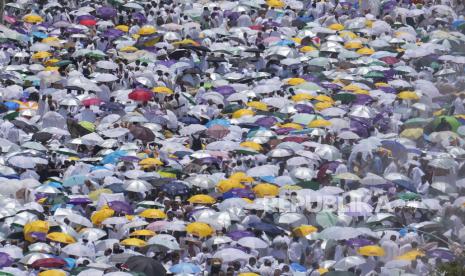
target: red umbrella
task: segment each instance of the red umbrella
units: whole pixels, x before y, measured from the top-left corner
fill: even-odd
[[[87,26],[95,26],[97,22],[98,21],[91,19],[85,19],[83,21],[82,19],[79,23],[82,25]]]
[[[263,26],[261,25],[255,25],[248,27],[253,30],[262,30],[263,28]]]
[[[136,89],[129,93],[128,98],[132,100],[139,101],[149,101],[153,96],[153,92],[143,89]]]
[[[102,103],[102,100],[98,98],[89,98],[91,99],[86,99],[82,101],[82,103],[84,106],[99,105]]]
[[[217,139],[221,139],[228,135],[230,131],[229,129],[223,126],[219,125],[214,125],[211,127],[206,131],[208,136]]]
[[[399,62],[399,61],[400,60],[395,57],[391,56],[388,56],[380,58],[380,60],[390,65],[391,65],[395,64]]]
[[[35,261],[32,263],[32,267],[37,269],[38,268],[57,268],[62,267],[66,265],[66,261],[62,260],[64,259],[54,258],[43,258],[45,259],[40,259]]]

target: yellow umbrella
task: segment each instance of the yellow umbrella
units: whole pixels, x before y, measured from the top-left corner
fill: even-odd
[[[311,121],[308,126],[311,128],[319,128],[331,126],[331,122],[323,119],[318,119]]]
[[[41,276],[66,276],[66,275],[65,271],[61,270],[58,270],[55,269],[51,270],[43,271],[36,275]]]
[[[162,171],[159,171],[157,172],[161,177],[166,178],[175,178],[177,177],[175,173]]]
[[[47,239],[57,242],[67,244],[75,243],[76,241],[73,237],[66,233],[60,232],[52,232],[46,235]]]
[[[92,132],[96,131],[95,130],[95,124],[91,123],[93,122],[85,121],[80,121],[78,124],[84,128]]]
[[[312,52],[313,51],[318,50],[314,47],[310,46],[305,46],[301,48],[300,47],[300,51],[304,53]]]
[[[193,222],[186,226],[186,231],[191,234],[202,238],[205,237],[212,235],[214,233],[214,229],[208,224],[200,222]]]
[[[160,87],[155,87],[151,90],[156,93],[167,94],[173,94],[174,92],[170,88],[162,86],[158,86]]]
[[[243,142],[239,145],[242,147],[246,147],[257,151],[261,151],[263,149],[261,145],[255,142],[251,141],[245,141],[247,142]]]
[[[135,52],[139,50],[136,47],[132,46],[124,46],[126,47],[122,47],[119,51],[124,52]]]
[[[329,271],[327,268],[319,268],[318,271],[320,274],[321,275],[323,275]]]
[[[185,40],[178,41],[171,43],[174,45],[191,45],[198,46],[199,44],[195,41],[191,39],[183,39]]]
[[[369,28],[372,28],[373,24],[373,21],[369,20],[366,20],[365,22],[365,26]]]
[[[203,204],[213,204],[216,202],[215,198],[212,197],[208,195],[202,194],[197,194],[199,195],[195,195],[189,198],[188,200],[190,203]]]
[[[58,71],[59,69],[59,67],[49,66],[45,68],[44,71]]]
[[[140,217],[152,219],[165,219],[166,217],[166,215],[164,211],[159,209],[146,209],[139,214]]]
[[[269,0],[265,3],[270,7],[278,8],[282,8],[286,5],[285,4],[283,1],[279,0]]]
[[[115,212],[115,211],[107,207],[105,208],[101,208],[103,209],[94,212],[91,216],[91,220],[93,224],[98,225],[99,225],[106,219],[113,216]]]
[[[118,25],[114,28],[124,32],[128,32],[129,30],[129,26],[125,25]]]
[[[413,140],[419,139],[423,134],[424,132],[422,128],[408,128],[410,129],[406,129],[400,133],[400,137],[401,137]]]
[[[33,239],[30,234],[33,232],[37,232],[46,233],[49,231],[49,223],[46,221],[38,220],[27,223],[24,227],[23,230],[25,240],[32,242],[34,241],[34,237]]]
[[[296,102],[308,100],[312,100],[314,98],[313,96],[309,94],[301,93],[302,94],[297,94],[293,96],[292,95],[292,100]]]
[[[343,90],[350,91],[354,91],[362,89],[362,88],[357,85],[353,84],[352,84],[345,86],[341,89]]]
[[[360,49],[359,49],[355,52],[361,55],[371,55],[376,52],[374,50],[370,48],[365,47]]]
[[[49,36],[51,37],[47,37],[42,39],[42,43],[58,42],[61,40],[57,37]]]
[[[314,98],[316,100],[322,102],[327,102],[334,103],[334,100],[330,97],[326,95],[318,95],[318,96]]]
[[[379,246],[375,245],[367,245],[369,246],[364,246],[358,249],[358,254],[365,256],[384,256],[385,254],[385,252],[383,248]]]
[[[407,252],[402,255],[399,256],[394,259],[399,260],[403,260],[410,261],[415,260],[418,256],[422,256],[426,255],[422,252],[418,250],[412,250],[408,252]]]
[[[379,82],[375,83],[375,86],[378,87],[389,87],[389,84],[388,84],[384,82]]]
[[[356,94],[362,94],[369,95],[370,93],[368,90],[360,89],[358,90],[352,91]]]
[[[89,193],[89,198],[93,201],[97,201],[99,198],[101,194],[110,194],[114,193],[109,189],[105,188],[101,189],[98,189]]]
[[[279,187],[271,184],[265,183],[261,183],[252,188],[253,191],[257,196],[258,197],[262,198],[268,196],[275,196],[279,194]]]
[[[44,62],[42,63],[47,66],[52,66],[56,63],[60,61],[61,60],[54,58],[50,58],[52,59],[47,60]]]
[[[41,51],[34,53],[32,56],[33,59],[43,59],[49,57],[53,56],[52,55],[51,53],[44,51]]]
[[[344,30],[340,32],[339,35],[341,37],[348,40],[351,39],[349,40],[356,39],[358,36],[354,33],[350,31]]]
[[[23,110],[32,109],[37,110],[38,108],[38,103],[36,102],[30,102],[32,101],[24,102],[16,100],[13,100],[13,102],[15,102],[19,104],[19,110]]]
[[[333,106],[331,102],[319,102],[314,105],[314,106],[316,110],[320,111]]]
[[[303,39],[298,37],[294,37],[290,39],[295,42],[297,44],[301,44],[302,40]]]
[[[290,128],[298,130],[300,130],[304,128],[300,125],[296,123],[285,123],[287,124],[283,124],[278,127],[283,128]]]
[[[239,276],[260,276],[260,274],[249,272],[245,272],[247,273],[241,273],[237,275]]]
[[[142,230],[137,230],[132,232],[129,236],[153,236],[157,234],[153,231],[145,229],[140,229]]]
[[[120,244],[126,246],[143,247],[147,245],[147,244],[144,240],[136,238],[129,238],[120,242]]]
[[[268,107],[267,104],[263,103],[264,102],[254,101],[250,101],[252,102],[248,102],[247,105],[248,106],[258,110],[264,111],[268,111]]]
[[[39,23],[43,22],[43,18],[40,16],[36,14],[25,14],[27,15],[23,16],[23,21],[29,23]]]
[[[158,166],[163,165],[163,162],[156,158],[148,158],[141,160],[139,163],[139,165],[144,166]]]
[[[251,110],[247,109],[241,109],[236,111],[232,114],[232,118],[236,119],[240,118],[244,116],[251,116],[255,115],[255,112]]]
[[[241,184],[239,180],[235,179],[227,179],[219,181],[216,187],[219,192],[224,193],[232,189],[237,188],[244,188],[244,185]]]
[[[254,180],[253,178],[247,175],[243,172],[237,172],[233,174],[229,177],[229,179],[234,180],[241,182],[253,182]],[[246,143],[248,142],[243,142]]]
[[[310,234],[318,231],[319,230],[315,227],[311,225],[302,225],[297,227],[292,230],[293,235],[299,237],[304,237]]]
[[[301,190],[302,188],[302,187],[295,185],[291,185],[287,184],[289,185],[285,185],[280,188],[280,191],[284,191],[282,190],[288,191],[292,191]]]
[[[419,96],[414,92],[410,91],[403,91],[399,93],[398,92],[397,96],[399,99],[406,100],[419,100]]]
[[[302,78],[291,78],[287,80],[287,84],[294,86],[302,84],[306,82],[306,80]]]
[[[345,43],[344,46],[347,49],[358,49],[363,48],[363,46],[361,42],[359,41],[349,41]]]
[[[332,30],[339,31],[340,31],[344,30],[344,26],[342,24],[336,23],[332,23],[334,24],[331,24],[328,28]]]
[[[143,26],[139,29],[138,34],[139,35],[151,35],[155,33],[157,32],[155,31],[157,31],[155,27],[150,25],[147,25]]]

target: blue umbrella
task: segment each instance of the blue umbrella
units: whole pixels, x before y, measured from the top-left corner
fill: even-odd
[[[260,230],[268,234],[273,235],[278,235],[284,232],[283,231],[283,230],[276,226],[275,225],[262,222],[259,222],[255,223],[251,223],[249,226],[253,229]]]
[[[202,270],[196,265],[191,263],[180,263],[173,266],[169,269],[170,272],[175,274],[179,274],[183,273],[188,274],[193,274],[198,273]]]
[[[15,110],[19,108],[19,104],[15,102],[5,102],[4,105],[10,110]]]
[[[41,39],[46,38],[49,36],[47,34],[42,32],[36,31],[37,32],[32,32],[32,35],[38,38],[43,38]]]
[[[160,189],[170,196],[177,196],[177,195],[181,196],[189,194],[189,187],[185,184],[181,182],[175,182],[177,181],[169,183],[168,183],[161,186]]]
[[[119,158],[126,155],[126,152],[121,150],[117,150],[119,151],[115,151],[105,156],[101,161],[102,164],[114,164],[118,162]]]
[[[407,148],[403,145],[396,141],[388,140],[383,140],[385,141],[381,141],[382,147],[387,149],[391,151],[393,157],[398,159],[401,160],[407,160],[408,156],[407,155]]]
[[[291,263],[290,266],[291,269],[296,272],[305,272],[308,270],[305,267],[297,263]]]
[[[230,122],[228,120],[224,119],[215,119],[211,121],[209,121],[206,125],[206,127],[209,128],[213,126],[214,125],[219,125],[227,127],[230,126]]]
[[[57,182],[48,182],[47,185],[55,188],[59,189],[63,188],[63,185],[61,183]]]
[[[73,176],[72,176],[63,181],[63,186],[68,187],[76,186],[77,185],[81,185],[85,183],[86,177],[83,175],[75,175]]]

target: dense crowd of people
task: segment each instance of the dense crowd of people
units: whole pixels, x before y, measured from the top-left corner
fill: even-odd
[[[181,0],[135,1],[18,0],[6,1],[0,33],[0,275],[30,276],[221,275],[263,276],[282,275],[334,276],[417,275],[464,275],[465,215],[465,110],[464,103],[465,25],[463,1],[377,0],[316,1],[306,0],[197,1]]]

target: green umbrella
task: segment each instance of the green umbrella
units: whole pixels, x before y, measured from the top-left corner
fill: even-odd
[[[227,114],[234,113],[236,111],[241,109],[241,106],[237,104],[230,104],[226,106],[225,106],[222,111],[223,114]]]
[[[73,63],[71,62],[73,61],[67,60],[62,60],[57,62],[56,61],[55,66],[62,67],[66,66]]]
[[[418,199],[422,198],[418,195],[419,194],[409,192],[405,193],[399,194],[399,198],[405,201]]]
[[[440,123],[444,120],[450,125],[452,129],[451,130],[455,132],[462,124],[458,121],[458,119],[452,116],[438,116],[440,117],[436,117],[433,122],[433,127],[436,128],[440,125]]]
[[[431,122],[431,119],[421,118],[413,118],[404,122],[404,127],[407,128],[425,127],[427,124]]]
[[[384,74],[382,72],[378,71],[372,71],[368,73],[363,76],[365,78],[383,78],[384,76]]]
[[[19,116],[19,112],[11,112],[9,113],[8,113],[5,115],[3,117],[4,120],[13,120],[17,117]]]
[[[305,189],[319,190],[319,183],[315,181],[303,181],[298,183],[297,182],[297,186],[299,186]]]
[[[323,227],[323,228],[327,228],[333,226],[335,226],[338,221],[338,217],[334,213],[326,211],[321,211],[323,212],[319,212],[316,216],[316,220],[317,224]]]
[[[356,95],[351,93],[337,93],[333,98],[334,100],[339,101],[344,104],[348,104],[355,100],[356,100]]]

